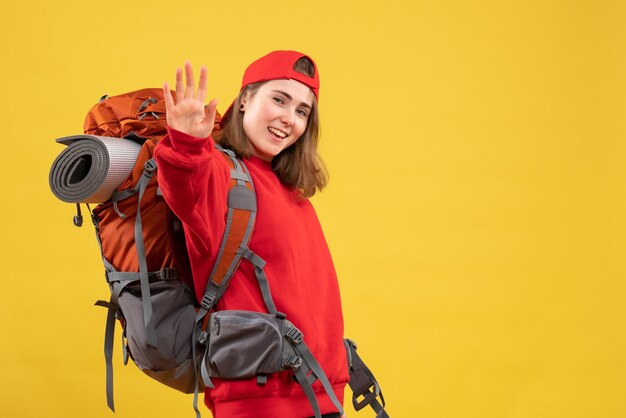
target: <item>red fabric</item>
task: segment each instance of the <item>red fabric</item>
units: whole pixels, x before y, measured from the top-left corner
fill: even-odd
[[[346,356],[343,344],[343,321],[338,284],[330,253],[317,217],[311,203],[283,185],[271,169],[271,164],[252,156],[244,160],[249,169],[256,188],[258,209],[256,225],[249,248],[267,262],[265,270],[277,309],[282,312],[303,332],[305,341],[326,373],[339,400],[343,402],[343,389],[348,380]],[[198,139],[168,128],[168,134],[155,149],[160,187],[166,200],[174,212],[184,223],[197,297],[201,299],[223,235],[227,208],[226,199],[228,189],[229,171],[223,156],[215,149],[212,138]],[[231,381],[214,379],[215,389],[205,391],[205,402],[216,418],[305,417],[315,415],[302,389],[288,372],[270,375],[266,386],[258,386],[255,379]],[[235,274],[226,293],[218,304],[217,309],[238,309],[267,312],[251,264],[244,260]],[[314,386],[322,413],[337,412],[317,381]]]
[[[250,84],[265,81],[279,79],[294,79],[310,87],[319,102],[319,94],[320,80],[316,65],[311,58],[297,51],[280,50],[274,51],[260,58],[249,65],[244,74],[242,81],[241,89]],[[298,72],[293,69],[296,61],[302,57],[306,57],[310,59],[313,64],[315,69],[313,78]]]

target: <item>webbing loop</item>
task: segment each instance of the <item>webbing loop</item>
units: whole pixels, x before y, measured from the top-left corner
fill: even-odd
[[[371,372],[364,363],[356,351],[356,343],[348,339],[343,340],[347,350],[350,378],[349,385],[353,392],[352,401],[355,410],[358,411],[369,405],[377,414],[376,418],[390,418],[384,409],[385,401],[380,386]],[[380,396],[380,402],[377,400]],[[362,395],[363,399],[359,400]]]

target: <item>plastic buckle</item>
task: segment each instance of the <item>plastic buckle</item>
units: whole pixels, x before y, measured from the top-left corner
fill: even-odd
[[[146,161],[144,165],[144,170],[146,173],[151,175],[152,174],[156,171],[157,167],[157,165],[154,159],[150,159]]]
[[[294,326],[295,327],[290,328],[285,335],[286,338],[292,342],[296,344],[297,344],[301,343],[303,339],[303,335],[301,331],[299,330]]]
[[[291,369],[292,370],[297,370],[301,368],[303,362],[301,358],[297,356],[293,356],[289,357],[283,366],[283,367],[287,367]]]
[[[357,412],[362,409],[366,406],[372,403],[380,394],[380,388],[377,382],[373,381],[370,385],[367,386],[363,389],[358,391],[353,392],[352,402],[354,407]],[[359,401],[358,398],[363,395],[363,399]]]
[[[211,310],[213,306],[216,295],[212,292],[208,291],[203,297],[200,304],[203,308],[207,310]]]

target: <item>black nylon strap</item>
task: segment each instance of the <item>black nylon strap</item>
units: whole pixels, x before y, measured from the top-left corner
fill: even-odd
[[[355,410],[358,411],[368,405],[372,407],[377,414],[376,418],[390,418],[384,409],[385,402],[379,385],[372,373],[359,356],[356,351],[356,345],[353,341],[346,339],[344,342],[347,348],[350,378],[349,385],[353,392],[352,400]],[[357,399],[362,396],[362,400]],[[381,401],[377,401],[379,396]]]

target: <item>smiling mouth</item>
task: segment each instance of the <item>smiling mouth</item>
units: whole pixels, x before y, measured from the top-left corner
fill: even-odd
[[[272,135],[281,140],[287,137],[287,133],[284,132],[278,129],[272,127],[268,127],[268,130]]]

